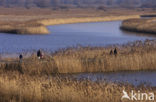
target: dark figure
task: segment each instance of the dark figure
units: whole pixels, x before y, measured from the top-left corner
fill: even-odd
[[[42,59],[43,58],[43,54],[40,49],[39,51],[38,49],[37,54],[38,59]]]
[[[115,47],[114,52],[115,57],[117,54],[117,49]]]
[[[19,61],[21,64],[23,57],[23,55],[21,53],[19,56]]]
[[[38,50],[37,52],[37,56],[40,60],[41,56],[41,50]]]
[[[114,54],[113,53],[112,49],[110,52],[110,55]]]
[[[19,56],[20,61],[21,60],[23,59],[23,55],[21,53]]]

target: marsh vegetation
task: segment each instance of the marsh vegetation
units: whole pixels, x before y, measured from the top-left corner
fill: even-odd
[[[1,23],[0,32],[4,33],[21,34],[48,34],[49,32],[46,26],[50,25],[63,24],[75,23],[90,22],[112,21],[115,20],[123,20],[131,18],[139,18],[140,13],[141,14],[152,13],[155,11],[151,9],[146,9],[143,11],[139,11],[136,9],[131,10],[127,9],[109,9],[104,11],[102,10],[92,9],[86,8],[85,10],[83,9],[77,9],[61,10],[41,9],[25,9],[21,8],[21,10],[15,8],[11,9],[7,8],[1,8],[0,13],[1,11],[0,19]],[[40,11],[39,13],[37,12]],[[39,16],[34,16],[37,15]]]
[[[142,33],[146,33],[149,34],[147,33],[156,34],[156,18],[145,18],[143,19],[132,19],[126,20],[122,22],[121,29],[129,31]],[[150,16],[152,16],[151,14]]]
[[[22,71],[22,73],[26,73],[30,75],[36,74],[38,75],[43,74],[62,73],[73,73],[94,72],[101,72],[122,71],[129,71],[150,70],[155,70],[156,57],[155,56],[156,51],[155,40],[146,40],[145,42],[139,41],[137,41],[133,43],[129,43],[125,45],[118,45],[118,46],[110,47],[104,48],[106,47],[80,47],[63,49],[52,53],[45,53],[45,58],[41,60],[36,59],[36,54],[32,54],[30,57],[24,58],[22,63],[18,63],[18,60],[19,59],[9,59],[9,61],[16,61],[17,63],[7,63],[7,59],[3,59],[3,63],[0,63],[1,65],[1,70],[11,70]],[[117,48],[117,55],[111,54],[110,55],[110,51],[115,49],[115,47]]]
[[[46,26],[60,24],[66,24],[75,23],[92,22],[100,22],[105,21],[122,20],[132,18],[139,18],[139,16],[138,15],[134,15],[132,16],[116,16],[100,17],[88,17],[76,18],[72,18],[56,19],[46,19],[32,20],[25,22],[12,22],[6,23],[8,22],[3,23],[3,22],[1,23],[0,32],[6,33],[21,34],[48,34],[49,32],[47,28],[46,27]]]
[[[124,101],[126,100],[121,100],[122,94],[123,89],[129,92],[133,90],[137,92],[137,90],[141,90],[141,92],[156,92],[154,87],[147,86],[141,85],[136,87],[127,83],[114,83],[102,81],[103,82],[94,82],[87,80],[78,80],[58,76],[62,73],[69,73],[92,72],[103,72],[133,70],[133,71],[142,70],[155,70],[156,56],[155,57],[156,47],[156,41],[152,40],[147,40],[144,42],[138,41],[124,45],[108,47],[80,47],[63,49],[52,53],[45,53],[44,59],[37,59],[36,54],[32,54],[29,58],[24,58],[22,62],[18,62],[18,59],[15,58],[11,59],[1,59],[0,66],[0,98],[1,102],[8,102],[12,101],[19,102],[31,102],[29,101],[36,102],[94,102],[96,101],[101,102],[105,101],[106,102],[115,102]],[[115,52],[110,53],[110,51],[115,48],[117,48],[117,53],[118,54],[114,55]],[[50,77],[52,74],[56,74],[56,77]]]
[[[145,42],[139,41],[134,42],[122,45],[118,45],[103,47],[86,47],[80,46],[62,49],[54,52],[44,52],[44,58],[39,60],[36,56],[36,52],[33,53],[27,52],[27,54],[23,54],[23,58],[20,62],[18,58],[0,58],[0,101],[3,102],[97,102],[121,102],[126,100],[121,100],[122,94],[123,89],[129,92],[133,89],[136,93],[139,89],[142,92],[152,92],[156,93],[155,87],[141,85],[136,87],[127,83],[123,83],[101,82],[94,82],[87,80],[80,80],[72,79],[64,77],[60,77],[60,75],[65,73],[69,74],[72,73],[95,72],[105,72],[128,71],[132,71],[155,70],[156,62],[156,40],[146,40]],[[127,9],[126,13],[120,11],[112,16],[113,11],[104,11],[109,13],[103,15],[103,11],[97,11],[95,15],[93,15],[93,11],[82,11],[74,15],[75,11],[65,11],[62,15],[62,11],[57,12],[53,11],[51,15],[34,16],[36,12],[31,12],[31,17],[27,11],[24,15],[21,9],[22,16],[17,14],[18,16],[5,14],[7,13],[0,10],[4,15],[0,16],[1,23],[0,32],[10,33],[27,34],[48,34],[47,25],[60,24],[72,23],[85,22],[106,21],[115,20],[121,20],[131,18],[138,18],[138,12],[135,13],[129,12],[129,15],[133,13],[133,16],[127,16]],[[56,77],[50,77],[55,73]],[[116,51],[113,50],[116,48]],[[45,14],[49,14],[49,12]]]
[[[131,85],[127,84],[120,84],[101,82],[92,82],[88,80],[76,81],[78,80],[71,80],[67,78],[56,77],[54,78],[48,78],[48,76],[32,76],[22,75],[18,73],[14,72],[14,73],[3,72],[3,74],[1,71],[0,80],[0,101],[3,102],[11,102],[9,101],[16,102],[94,102],[96,101],[101,102],[105,101],[106,102],[123,102],[127,101],[128,102],[128,100],[121,100],[122,94],[123,89],[127,91],[127,92],[131,92],[133,89],[136,93],[139,89],[142,92],[156,92],[155,88],[150,87],[146,87],[142,85],[138,86],[140,87],[135,87]],[[146,101],[141,101],[144,102]]]

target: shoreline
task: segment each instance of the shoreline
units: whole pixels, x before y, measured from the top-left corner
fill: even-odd
[[[38,20],[35,22],[40,23],[46,26],[54,25],[67,24],[81,23],[85,23],[98,22],[113,21],[123,20],[133,18],[140,18],[140,15],[133,15],[131,16],[115,16],[101,17],[86,17],[74,18],[70,18],[66,19],[68,18],[64,19],[48,19]]]
[[[1,33],[5,33],[22,34],[48,34],[50,33],[47,28],[47,26],[53,25],[64,24],[82,23],[97,22],[111,21],[124,20],[132,18],[140,18],[140,15],[133,15],[129,16],[130,15],[126,16],[114,16],[98,17],[79,17],[79,18],[77,17],[73,18],[53,19],[44,19],[32,20],[25,22],[20,23],[16,25],[16,22],[14,25],[14,23],[10,25],[6,24],[5,23],[1,25],[0,30]]]
[[[132,18],[140,18],[140,15],[133,15],[131,16],[116,16],[102,17],[86,17],[82,18],[84,17],[76,18],[70,18],[66,19],[68,18],[64,19],[49,19],[37,20],[36,22],[44,25],[46,28],[47,30],[47,26],[57,25],[64,24],[70,24],[81,23],[85,23],[100,22],[113,21],[124,20]]]
[[[107,72],[111,71],[116,72],[117,70],[138,71],[146,69],[152,71],[151,69],[155,70],[156,62],[156,40],[147,40],[144,42],[138,41],[119,46],[112,46],[103,48],[104,47],[87,47],[63,49],[54,53],[47,55],[45,53],[46,59],[40,60],[36,57],[36,52],[30,57],[23,60],[27,61],[29,62],[15,63],[3,63],[5,64],[0,63],[0,96],[1,94],[0,100],[3,102],[9,101],[22,102],[28,101],[29,102],[47,102],[51,101],[56,102],[72,102],[70,101],[77,102],[95,102],[93,101],[101,102],[105,99],[106,102],[114,102],[125,101],[120,99],[123,95],[123,89],[130,94],[132,90],[136,93],[151,93],[155,94],[156,92],[155,86],[150,85],[148,82],[140,83],[136,86],[130,83],[126,82],[116,83],[118,82],[108,82],[104,80],[100,82],[96,81],[91,81],[87,79],[78,80],[73,77],[73,79],[66,77],[61,77],[59,73],[64,73],[69,74],[72,72],[83,72],[87,71],[90,72],[103,71]],[[116,47],[118,52],[117,56],[113,55],[110,55],[110,50],[115,48]],[[55,72],[57,76],[55,77],[51,76]],[[16,61],[19,62],[17,58]],[[141,102],[146,102],[145,100]],[[135,80],[138,81],[138,79]]]
[[[4,59],[2,60],[6,60],[2,63],[0,63],[1,69],[4,70],[6,69],[6,65],[10,69],[14,69],[15,71],[19,71],[18,66],[20,66],[24,72],[24,73],[31,74],[37,74],[42,73],[46,74],[55,73],[73,73],[94,72],[106,72],[127,71],[144,71],[149,70],[151,71],[156,70],[154,66],[156,65],[156,56],[155,58],[156,52],[156,40],[146,40],[145,42],[139,41],[134,42],[125,44],[123,45],[103,47],[81,47],[64,49],[51,53],[46,53],[45,51],[45,59],[41,60],[39,60],[36,56],[35,52],[31,54],[32,56],[24,58],[22,63],[18,63],[20,61],[16,58],[10,59]],[[110,51],[116,48],[117,48],[118,55],[111,54],[110,56]],[[10,63],[4,62],[6,61],[12,61],[17,63]],[[47,66],[45,69],[45,65]],[[38,69],[35,68],[38,67]]]
[[[138,19],[133,19],[125,20],[123,21],[121,26],[120,29],[131,32],[142,33],[151,34],[155,35],[156,33],[156,21],[155,23],[156,19],[156,18],[149,18],[145,19],[137,18]],[[147,16],[149,17],[148,14]]]
[[[122,100],[121,98],[123,95],[123,90],[127,91],[125,92],[131,93],[132,89],[135,93],[144,93],[142,92],[151,93],[156,93],[156,91],[155,87],[149,86],[145,86],[144,84],[140,83],[140,85],[136,87],[130,84],[126,83],[121,83],[117,84],[117,83],[102,81],[104,82],[94,82],[87,80],[78,81],[76,80],[71,80],[68,78],[62,78],[58,76],[57,78],[53,78],[53,77],[48,78],[48,76],[36,76],[22,75],[18,73],[14,73],[8,72],[10,73],[5,72],[1,72],[0,79],[0,95],[4,97],[0,97],[1,102],[8,102],[12,101],[17,102],[105,102],[120,102],[127,101],[126,99]],[[146,102],[146,100],[142,100],[142,102]]]

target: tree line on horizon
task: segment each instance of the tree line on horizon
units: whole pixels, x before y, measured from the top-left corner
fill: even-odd
[[[152,8],[156,8],[156,0],[0,0],[0,6],[5,7],[24,7],[28,8],[35,7],[46,8],[50,7],[71,8],[78,8],[93,7],[97,7],[101,6],[106,7],[128,7],[126,8],[135,7]]]

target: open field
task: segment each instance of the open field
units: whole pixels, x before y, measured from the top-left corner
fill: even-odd
[[[38,60],[35,53],[30,56],[31,57],[24,58],[22,63],[18,63],[18,59],[14,59],[14,58],[9,60],[7,59],[3,59],[4,61],[0,63],[1,70],[16,71],[30,75],[35,75],[33,74],[40,75],[48,75],[54,73],[72,73],[93,72],[97,72],[126,71],[152,70],[156,70],[155,68],[156,64],[156,41],[151,41],[147,40],[144,42],[138,41],[124,45],[119,45],[112,47],[80,47],[63,49],[53,53],[49,54],[45,52],[45,58],[41,60]],[[110,55],[110,50],[115,48],[116,46],[118,54],[116,55]],[[17,63],[11,63],[7,61],[14,61]]]
[[[153,14],[154,12],[154,10],[150,9],[143,9],[145,10],[137,9],[130,10],[128,9],[119,9],[112,8],[103,10],[91,9],[77,9],[61,10],[41,9],[19,9],[15,9],[1,8],[0,13],[0,24],[1,24],[0,28],[0,32],[6,33],[25,34],[48,34],[49,32],[46,26],[50,25],[61,24],[73,23],[92,22],[108,21],[119,20],[123,20],[131,18],[139,18],[139,15],[146,14]]]
[[[131,19],[123,21],[122,24],[121,29],[134,32],[147,33],[156,34],[156,18],[147,18],[149,19],[145,18],[147,19]]]

